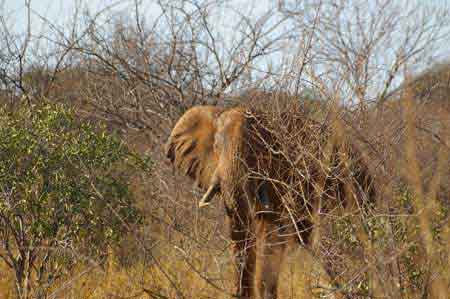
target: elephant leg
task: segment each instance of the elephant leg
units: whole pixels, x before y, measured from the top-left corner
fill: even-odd
[[[279,274],[286,247],[285,239],[279,236],[279,227],[273,219],[263,216],[256,219],[256,234],[257,240],[256,249],[256,258],[255,289],[259,299],[273,299],[277,298],[277,287]]]
[[[248,299],[254,296],[254,279],[255,260],[256,256],[255,253],[255,241],[250,232],[250,225],[244,220],[246,219],[235,215],[229,216],[231,237],[233,244],[232,252],[234,256],[236,268],[235,274],[236,276],[236,294],[239,298]]]

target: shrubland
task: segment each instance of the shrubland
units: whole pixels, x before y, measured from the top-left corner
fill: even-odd
[[[294,134],[306,128],[288,127],[301,117],[336,129],[342,137],[350,139],[361,150],[377,182],[377,202],[370,214],[345,214],[345,210],[324,216],[311,248],[292,247],[284,263],[280,285],[282,298],[322,297],[365,298],[447,298],[450,288],[450,195],[450,65],[445,61],[449,38],[448,9],[386,0],[376,1],[281,1],[263,8],[253,2],[240,6],[224,1],[149,1],[150,8],[140,1],[124,2],[121,9],[114,5],[95,12],[79,7],[64,25],[40,15],[42,29],[39,35],[31,24],[35,19],[34,2],[26,1],[23,10],[29,25],[23,32],[15,32],[6,12],[0,12],[0,206],[0,298],[230,298],[232,262],[222,206],[197,209],[200,192],[168,165],[161,148],[178,117],[190,107],[201,104],[256,107],[271,116],[270,124],[291,155],[305,155]],[[325,262],[334,270],[333,278],[321,268]],[[321,137],[319,131],[310,131],[311,138]]]

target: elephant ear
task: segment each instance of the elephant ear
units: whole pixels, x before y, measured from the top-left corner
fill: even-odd
[[[214,143],[216,131],[215,119],[223,112],[222,108],[211,106],[199,106],[190,109],[179,119],[171,133],[165,146],[165,151],[166,155],[175,166],[186,175],[194,179],[197,185],[202,188],[209,187],[214,171],[216,170],[218,158],[214,151]]]

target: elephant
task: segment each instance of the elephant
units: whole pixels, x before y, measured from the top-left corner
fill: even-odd
[[[206,191],[199,202],[200,208],[211,204],[215,198],[222,198],[225,207],[236,266],[236,297],[241,298],[276,298],[279,272],[286,246],[294,240],[305,246],[309,245],[314,221],[314,210],[317,202],[322,202],[322,207],[344,204],[352,197],[356,200],[374,198],[373,181],[366,166],[355,148],[338,141],[332,146],[328,156],[328,167],[322,167],[313,161],[326,160],[325,154],[318,158],[302,159],[304,163],[291,161],[281,149],[283,141],[278,138],[276,132],[267,127],[265,114],[258,110],[242,107],[224,108],[213,106],[196,106],[186,111],[175,125],[165,145],[165,155],[180,172],[194,180],[195,185]],[[319,141],[308,142],[308,136],[299,139],[306,145],[314,144],[319,145],[326,144],[326,139],[333,139],[329,133],[323,133]],[[295,130],[303,120],[299,118],[290,130]],[[293,177],[300,178],[300,184],[294,185]],[[335,169],[324,174],[323,168]],[[350,156],[358,159],[343,159]],[[302,189],[301,193],[292,189]],[[331,172],[340,174],[332,176]],[[295,148],[291,150],[295,156]]]

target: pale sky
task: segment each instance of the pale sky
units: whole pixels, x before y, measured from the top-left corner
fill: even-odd
[[[40,0],[31,0],[32,16],[31,22],[33,26],[33,30],[38,31],[42,25],[42,21],[41,17],[48,19],[54,24],[58,24],[62,25],[66,22],[70,20],[70,16],[74,14],[74,8],[78,5],[84,9],[88,8],[90,12],[95,13],[103,10],[109,7],[108,13],[119,13],[133,15],[135,0]],[[15,31],[24,31],[26,24],[26,19],[25,0],[0,0],[0,10],[6,11],[6,14],[1,14],[8,16],[8,22]],[[269,7],[273,7],[277,5],[277,1],[269,0],[230,0],[228,4],[234,7],[238,7],[251,14],[256,14],[257,10],[264,11]],[[140,0],[140,11],[144,13],[147,18],[153,18],[161,12],[155,0]],[[256,12],[252,5],[257,6]]]
[[[70,20],[71,15],[73,15],[75,7],[81,5],[83,10],[87,8],[90,11],[94,13],[104,10],[106,8],[111,7],[112,11],[121,12],[125,12],[133,7],[135,1],[119,0],[121,1],[101,0],[91,0],[87,1],[83,0],[32,0],[31,3],[32,12],[31,21],[33,31],[39,31],[43,23],[41,17],[48,19],[52,23],[62,25]],[[3,0],[3,7],[0,6],[0,8],[7,12],[9,24],[17,31],[21,31],[25,29],[26,23],[26,17],[25,0]],[[151,15],[151,5],[142,5],[147,14]],[[152,4],[150,0],[145,2]]]
[[[49,20],[50,23],[55,24],[66,30],[70,29],[68,25],[72,23],[71,17],[74,13],[74,8],[78,6],[84,9],[88,8],[91,13],[96,13],[110,7],[104,15],[104,21],[110,14],[118,14],[133,17],[135,0],[31,0],[32,13],[31,18],[32,29],[33,35],[37,36],[41,33],[45,33],[49,28],[43,25],[42,17]],[[0,0],[0,15],[5,16],[8,30],[18,33],[24,33],[27,22],[25,6],[25,0]],[[260,15],[270,8],[275,8],[280,0],[224,0],[222,1],[228,3],[227,7],[239,8],[239,12],[247,16],[251,15],[256,16]],[[156,0],[139,0],[141,10],[149,24],[160,13],[159,6],[155,4]],[[218,18],[213,20],[218,22],[222,38],[226,39],[234,33],[229,25],[235,20],[230,20],[230,16],[220,12]],[[450,0],[394,0],[400,3],[406,1],[410,3],[412,1],[426,6],[437,7],[450,10]],[[437,53],[437,57],[447,59],[450,55],[450,42],[438,48],[443,53]],[[102,18],[100,17],[98,22],[102,23]],[[167,2],[171,0],[163,0],[163,2]],[[377,0],[366,0],[369,1],[379,1]]]
[[[75,4],[81,3],[84,8],[88,7],[91,11],[96,12],[110,6],[114,7],[114,10],[125,12],[134,7],[134,0],[61,0],[31,0],[32,11],[57,23],[59,19],[67,18],[73,11]],[[25,24],[25,0],[0,0],[0,10],[5,10],[11,21],[14,20],[14,26],[19,28]],[[233,0],[228,2],[234,3],[234,7],[238,3],[244,5],[256,2],[258,7],[273,7],[277,5],[278,0]],[[441,7],[445,9],[450,9],[450,0],[412,0],[422,4]],[[141,0],[142,6],[146,14],[151,16],[157,5],[153,5],[155,1],[147,0]],[[36,25],[39,25],[39,17],[34,18]],[[400,2],[406,0],[395,0]]]

